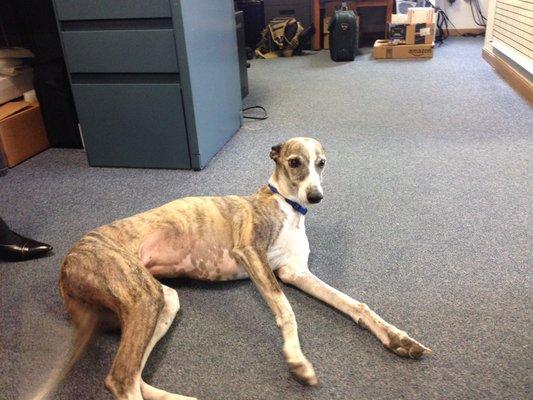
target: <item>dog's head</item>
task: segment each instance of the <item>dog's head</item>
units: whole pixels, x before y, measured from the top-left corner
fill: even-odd
[[[311,203],[314,204],[319,203],[323,199],[322,178],[322,173],[325,167],[326,161],[323,147],[317,140],[305,137],[297,137],[280,144],[273,146],[270,153],[270,157],[276,162],[276,169],[273,176],[283,194],[287,197],[291,197],[300,203],[307,204]]]

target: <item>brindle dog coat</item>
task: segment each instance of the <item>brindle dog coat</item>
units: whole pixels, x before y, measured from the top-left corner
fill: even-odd
[[[304,223],[305,217],[288,203],[287,199],[303,204],[316,203],[322,199],[321,178],[325,163],[324,150],[318,141],[308,138],[294,138],[272,148],[270,155],[277,167],[268,182],[280,192],[275,195],[266,185],[250,196],[192,197],[177,200],[152,210],[119,220],[91,231],[75,244],[66,257],[61,267],[60,292],[77,328],[77,356],[96,327],[104,322],[117,324],[122,331],[121,341],[110,371],[104,383],[116,399],[140,400],[191,399],[155,388],[144,382],[141,374],[147,359],[155,344],[167,331],[179,308],[178,296],[175,290],[161,284],[156,278],[183,277],[212,281],[251,278],[274,314],[284,340],[283,351],[290,370],[298,379],[309,385],[317,384],[317,379],[311,363],[305,358],[300,347],[294,314],[278,283],[275,274],[284,282],[293,285],[349,315],[358,324],[374,333],[385,346],[400,356],[419,357],[430,350],[386,322],[366,306],[322,282],[309,271],[307,264],[309,249]],[[49,384],[38,397],[43,398],[53,385]]]

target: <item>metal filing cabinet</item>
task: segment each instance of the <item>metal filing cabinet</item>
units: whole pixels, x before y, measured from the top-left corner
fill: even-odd
[[[202,169],[242,124],[240,85],[233,0],[54,0],[59,29],[89,163],[93,166],[104,166]]]

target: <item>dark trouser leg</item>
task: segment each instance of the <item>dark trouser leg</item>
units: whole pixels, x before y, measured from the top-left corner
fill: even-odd
[[[0,176],[1,176],[7,173],[7,167],[6,163],[4,159],[4,157],[1,151],[0,152]]]
[[[17,238],[16,236],[10,229],[3,219],[0,218],[0,244],[5,244],[12,243]]]

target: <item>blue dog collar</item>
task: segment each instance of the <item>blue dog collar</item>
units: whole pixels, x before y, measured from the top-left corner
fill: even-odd
[[[272,193],[277,194],[284,198],[285,201],[295,210],[303,215],[306,215],[308,209],[305,207],[296,202],[286,198],[280,194],[278,190],[274,186],[269,183],[268,186]]]

